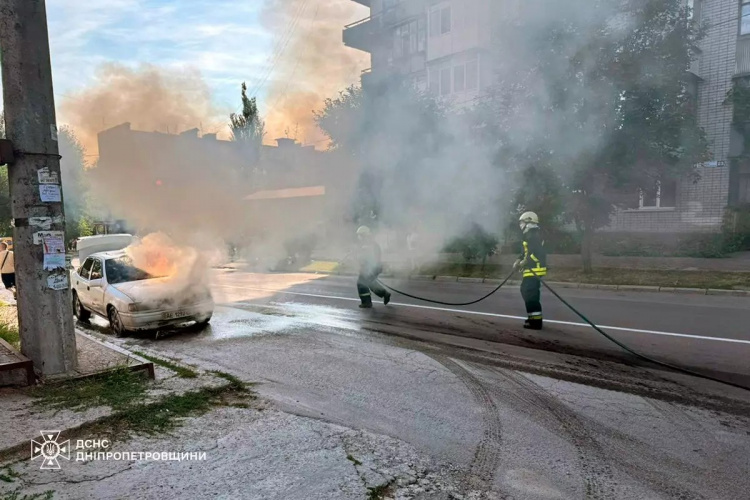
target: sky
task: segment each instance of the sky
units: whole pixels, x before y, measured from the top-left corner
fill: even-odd
[[[143,77],[143,71],[158,72],[167,88],[182,87],[182,98],[194,94],[196,101],[204,101],[188,115],[206,114],[200,125],[205,131],[228,135],[228,114],[240,110],[240,84],[246,80],[251,95],[257,96],[261,113],[268,116],[270,142],[284,132],[303,128],[299,138],[301,142],[321,142],[319,133],[313,130],[310,107],[358,80],[359,72],[370,65],[368,55],[343,46],[340,35],[344,25],[367,16],[370,10],[349,0],[46,0],[54,85],[59,124],[70,124],[90,129],[93,122],[109,127],[124,121],[137,121],[131,116],[92,117],[90,108],[85,117],[73,116],[77,103],[87,101],[91,95],[97,94],[102,102],[102,89],[126,78],[154,81]],[[315,78],[300,59],[316,55],[307,45],[326,47],[336,71],[329,71],[324,87],[310,88]],[[96,129],[80,131],[87,149],[96,149]],[[324,44],[306,42],[321,37]],[[146,120],[145,126],[151,126],[153,120]],[[135,84],[120,87],[134,89]]]
[[[239,82],[247,79],[250,83],[266,66],[266,60],[275,38],[259,23],[264,1],[258,0],[108,0],[47,0],[48,20],[55,92],[61,96],[77,91],[91,81],[101,63],[116,62],[133,67],[145,62],[167,68],[179,69],[189,66],[198,67],[212,91],[217,105],[231,107],[236,100]],[[258,98],[263,98],[262,88]]]

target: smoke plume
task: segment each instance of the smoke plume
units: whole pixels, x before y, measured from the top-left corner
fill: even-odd
[[[210,90],[197,69],[169,70],[151,65],[144,65],[134,69],[115,63],[105,63],[98,70],[95,83],[81,91],[65,96],[60,105],[60,119],[72,127],[89,155],[96,155],[98,151],[97,134],[101,131],[129,121],[136,130],[176,133],[195,127],[201,127],[207,132],[227,132],[226,127],[228,112],[216,108],[212,103]]]
[[[324,100],[347,86],[358,82],[361,71],[369,66],[369,54],[345,47],[342,42],[342,30],[344,26],[368,15],[368,9],[349,0],[312,1],[308,0],[267,0],[262,17],[263,25],[271,31],[279,34],[275,50],[270,59],[272,75],[260,75],[261,81],[267,77],[270,85],[263,113],[266,121],[267,141],[280,137],[292,136],[304,143],[320,143],[325,141],[325,137],[315,125],[312,112],[322,107]]]

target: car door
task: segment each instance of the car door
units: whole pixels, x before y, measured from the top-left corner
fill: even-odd
[[[104,304],[105,282],[103,274],[103,261],[99,258],[93,258],[93,262],[91,270],[89,282],[87,287],[87,291],[91,305],[91,309],[100,314],[104,314]]]
[[[73,287],[75,290],[81,303],[86,309],[91,310],[91,301],[89,295],[89,281],[91,269],[93,265],[94,259],[90,257],[88,257],[74,275]]]

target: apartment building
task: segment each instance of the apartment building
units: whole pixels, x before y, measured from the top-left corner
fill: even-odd
[[[696,22],[707,23],[708,31],[690,71],[700,124],[705,130],[711,143],[713,159],[699,166],[701,180],[696,183],[688,179],[667,183],[629,196],[629,208],[620,210],[615,215],[608,230],[612,232],[671,233],[715,232],[720,229],[727,206],[750,204],[750,164],[729,161],[742,153],[743,133],[733,129],[733,109],[725,97],[736,81],[750,80],[750,0],[685,0]],[[371,53],[371,67],[362,73],[363,86],[393,72],[409,76],[419,87],[460,105],[470,105],[495,79],[489,54],[492,41],[492,9],[518,8],[518,0],[353,0],[372,9],[369,17],[345,27],[343,37],[345,45]]]
[[[488,55],[491,39],[490,11],[492,2],[488,0],[355,0],[359,3],[371,7],[371,16],[345,28],[343,37],[345,45],[371,53],[372,67],[363,73],[363,84],[394,73],[410,76],[419,88],[430,91],[459,105],[473,101],[483,89],[492,83],[493,76]]]

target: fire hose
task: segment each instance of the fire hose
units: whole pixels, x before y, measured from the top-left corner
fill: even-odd
[[[543,286],[547,289],[568,308],[598,333],[627,352],[641,359],[656,365],[664,367],[674,371],[701,378],[733,387],[750,391],[750,387],[745,386],[729,381],[724,380],[700,373],[649,357],[636,351],[614,338],[597,325],[556,292],[549,284],[532,270],[531,271],[540,281]],[[478,299],[470,302],[460,303],[451,303],[424,298],[409,294],[389,286],[379,280],[377,281],[388,290],[413,299],[436,304],[454,306],[463,306],[476,304],[488,298],[497,292],[506,284],[516,271],[515,267],[510,273],[493,291]]]

